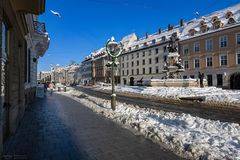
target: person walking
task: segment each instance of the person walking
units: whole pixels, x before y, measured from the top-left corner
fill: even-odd
[[[204,87],[203,82],[204,77],[204,73],[199,72],[198,77],[200,81],[200,87],[203,88]]]
[[[49,85],[50,90],[50,94],[52,97],[54,85],[52,81]]]

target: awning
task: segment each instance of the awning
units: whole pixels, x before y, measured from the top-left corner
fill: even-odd
[[[45,12],[45,1],[47,0],[10,0],[12,4],[15,11],[20,11],[28,13],[30,13],[34,14],[39,15]]]

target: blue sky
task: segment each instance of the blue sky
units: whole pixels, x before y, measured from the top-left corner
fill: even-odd
[[[133,32],[135,32],[140,37],[144,36],[147,31],[150,34],[158,31],[159,28],[165,29],[169,23],[175,25],[179,23],[180,19],[184,19],[186,21],[196,18],[195,11],[199,12],[201,16],[227,7],[239,3],[239,0],[173,0],[169,1],[153,0],[75,0],[45,0],[47,1],[45,13],[39,17],[39,22],[45,22],[50,38],[50,46],[44,57],[39,60],[38,67],[38,71],[49,70],[51,64],[55,65],[59,64],[62,66],[68,65],[72,59],[79,64],[89,53],[104,46],[108,38],[112,36],[119,40],[124,36]],[[58,11],[63,17],[59,18],[51,13],[50,10]]]

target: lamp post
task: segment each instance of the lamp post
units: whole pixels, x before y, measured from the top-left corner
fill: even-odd
[[[67,88],[66,90],[67,82],[67,71],[68,73],[67,69],[64,69],[65,73],[65,81],[64,92],[66,92]]]
[[[112,82],[112,87],[111,104],[111,109],[114,110],[116,109],[116,100],[115,87],[114,72],[115,66],[116,68],[119,63],[117,59],[119,57],[123,50],[123,46],[121,42],[119,43],[116,42],[113,36],[110,40],[109,39],[106,45],[106,51],[108,55],[111,59],[106,66],[109,67],[111,67],[112,72],[111,76]]]

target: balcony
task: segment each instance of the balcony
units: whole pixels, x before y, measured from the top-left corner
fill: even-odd
[[[33,40],[35,45],[35,49],[38,55],[38,56],[42,57],[48,48],[49,47],[50,39],[48,33],[46,32],[46,28],[45,23],[37,22],[39,21],[35,21],[33,22],[34,24],[34,29]]]
[[[42,35],[46,34],[46,28],[45,23],[37,22],[39,21],[34,21],[34,32],[38,34]]]

